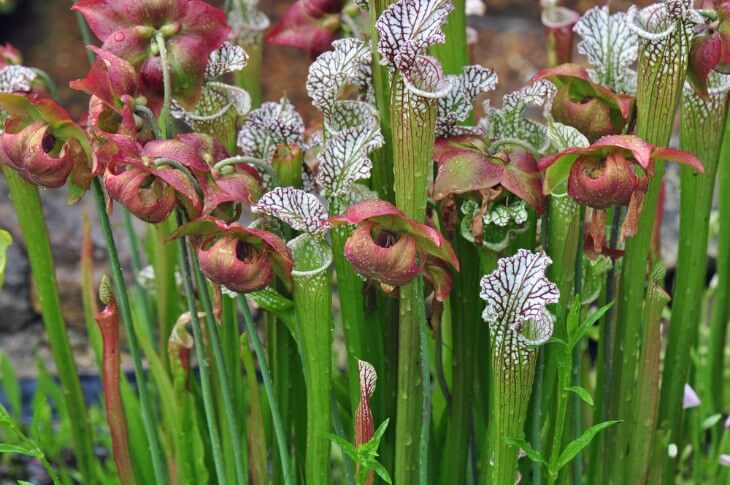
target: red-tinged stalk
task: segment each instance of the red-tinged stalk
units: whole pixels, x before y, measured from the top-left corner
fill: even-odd
[[[127,425],[120,389],[120,366],[121,360],[119,326],[119,311],[112,293],[111,284],[105,275],[102,281],[99,292],[100,298],[105,307],[94,316],[101,333],[102,343],[102,376],[105,407],[112,440],[113,453],[118,475],[123,485],[135,484],[132,462],[129,453],[129,447]]]
[[[662,454],[663,449],[652,450],[655,440],[655,432],[659,400],[660,378],[660,354],[662,345],[661,332],[661,315],[670,298],[661,286],[664,280],[665,272],[663,266],[658,266],[652,274],[643,312],[645,325],[642,340],[638,385],[634,404],[635,408],[634,413],[635,420],[630,445],[631,452],[628,458],[628,465],[626,469],[626,483],[650,483],[649,476],[652,452]]]
[[[74,448],[82,477],[85,481],[92,482],[94,476],[94,462],[93,435],[86,406],[75,366],[57,289],[54,266],[48,233],[37,187],[26,182],[13,170],[3,165],[2,168],[26,246],[45,328],[64,393],[74,444]]]
[[[329,269],[332,259],[331,249],[323,241],[305,234],[289,242],[295,264],[293,275],[293,296],[297,318],[298,341],[306,385],[307,415],[305,470],[305,483],[330,483],[330,443],[326,435],[331,432],[332,309],[331,276]]]
[[[375,430],[374,425],[373,414],[369,405],[369,400],[374,392],[377,378],[376,372],[374,368],[370,363],[363,361],[358,361],[359,384],[360,396],[355,415],[355,427],[354,434],[356,447],[365,444],[371,440]],[[370,470],[364,480],[364,485],[373,485],[374,481],[374,472]],[[356,463],[356,476],[360,476],[361,471],[360,464]]]
[[[431,154],[435,139],[435,124],[437,100],[418,96],[408,91],[401,74],[396,73],[393,78],[390,107],[390,117],[392,125],[394,145],[393,161],[395,181],[394,185],[396,206],[409,217],[419,222],[425,220],[426,192],[432,164]],[[420,327],[426,323],[419,316],[424,305],[424,296],[416,280],[399,288],[399,346],[395,465],[395,483],[407,483],[418,473],[419,467],[427,467],[426,463],[420,463],[419,448],[421,433],[423,405],[423,387],[420,357]]]
[[[608,412],[609,418],[624,421],[619,425],[607,431],[607,463],[619,463],[625,459],[633,418],[633,402],[642,320],[641,308],[645,292],[647,266],[658,198],[664,172],[664,161],[656,160],[654,177],[650,180],[638,226],[637,234],[626,241],[618,302],[610,397]],[[691,31],[691,25],[682,16],[659,24],[658,30],[662,30],[674,24],[674,30],[663,36],[653,33],[647,38],[640,38],[637,86],[637,119],[636,134],[646,142],[662,147],[667,147],[672,130],[675,112],[680,99],[685,78]],[[621,466],[610,469],[609,483],[619,483],[623,481],[624,470]]]
[[[550,67],[570,62],[572,57],[573,43],[574,34],[573,28],[579,18],[579,14],[570,9],[556,5],[557,0],[540,0],[543,7],[541,19],[545,29],[547,53],[547,65]]]
[[[730,318],[730,190],[719,190],[717,195],[718,201],[719,230],[717,238],[717,266],[716,271],[718,282],[712,307],[706,371],[707,375],[705,381],[712,392],[706,394],[706,399],[713,400],[710,408],[712,412],[720,412],[726,408],[726,394],[724,390],[725,348],[727,332],[727,323]],[[720,158],[723,162],[719,165],[717,178],[719,187],[730,187],[730,166],[727,162],[730,158],[730,116],[725,125]]]
[[[681,167],[680,228],[676,280],[663,372],[658,426],[667,431],[673,442],[682,443],[682,423],[684,414],[682,408],[683,389],[689,378],[689,359],[691,350],[696,344],[697,326],[701,321],[696,317],[701,314],[708,258],[707,251],[710,215],[727,109],[727,92],[712,94],[705,101],[692,91],[685,90],[682,106],[680,144],[681,148],[694,154],[703,162],[704,174],[700,174],[686,167]],[[673,473],[672,465],[665,467],[667,473]],[[665,480],[673,479],[673,475],[666,475]],[[714,391],[707,389],[707,396]]]

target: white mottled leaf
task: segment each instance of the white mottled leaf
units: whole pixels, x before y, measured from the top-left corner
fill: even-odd
[[[676,29],[680,20],[684,20],[683,24],[686,29],[691,30],[694,24],[704,24],[704,19],[692,6],[692,0],[665,0],[665,3],[656,3],[639,10],[636,6],[632,5],[627,12],[626,22],[629,28],[641,38],[653,43],[657,43],[667,40]]]
[[[462,74],[455,76],[452,88],[447,95],[439,99],[436,127],[437,137],[447,137],[473,133],[475,129],[471,127],[459,126],[459,123],[467,119],[473,108],[473,99],[481,93],[493,90],[496,86],[498,81],[497,75],[490,69],[477,65],[465,66]]]
[[[369,400],[375,390],[377,378],[377,374],[374,367],[368,362],[362,360],[358,360],[358,364],[360,387],[361,398],[365,401]]]
[[[618,92],[634,92],[635,73],[630,69],[638,57],[638,36],[630,28],[626,21],[626,14],[622,12],[610,14],[607,6],[593,8],[586,12],[575,25],[574,30],[582,39],[577,45],[578,52],[585,55],[593,68],[589,70],[589,74],[594,82],[605,85]]]
[[[488,137],[493,140],[502,139],[517,139],[530,145],[537,152],[542,152],[546,147],[547,142],[545,126],[524,116],[524,112],[528,106],[543,106],[555,91],[554,85],[548,81],[542,80],[531,84],[517,91],[505,95],[503,99],[503,107],[499,109],[491,107],[488,101],[484,104],[485,117],[480,121],[480,127],[484,129]]]
[[[338,101],[325,118],[325,126],[327,133],[331,135],[348,128],[353,128],[362,125],[378,124],[378,113],[374,106],[365,102],[352,100]]]
[[[250,156],[264,160],[270,160],[277,146],[281,144],[302,144],[304,136],[304,123],[302,118],[294,109],[287,99],[282,98],[279,103],[273,102],[263,103],[261,107],[249,113],[238,134],[237,144],[244,156]]]
[[[0,93],[10,93],[20,91],[29,92],[31,88],[31,83],[36,77],[36,73],[31,69],[24,66],[16,65],[8,65],[0,69]]]
[[[317,180],[327,198],[345,195],[353,183],[359,180],[369,178],[372,167],[372,163],[368,156],[369,152],[383,145],[384,140],[376,123],[365,123],[356,127],[344,129],[328,139],[324,149],[318,156],[319,164]]]
[[[418,96],[428,98],[441,98],[447,95],[452,89],[454,82],[454,76],[445,76],[440,62],[434,57],[422,55],[418,55],[414,59],[413,63],[406,69],[402,69],[405,85],[410,92]]]
[[[586,147],[590,145],[589,141],[580,131],[573,127],[557,122],[552,122],[548,124],[547,131],[547,135],[550,145],[554,148],[557,153],[573,147]]]
[[[243,70],[248,61],[249,56],[242,47],[226,41],[217,49],[210,54],[207,66],[205,72],[206,79],[214,79],[227,73]]]
[[[524,346],[534,346],[546,342],[552,334],[553,318],[546,309],[547,304],[556,303],[559,299],[559,292],[557,286],[546,278],[545,270],[553,261],[543,253],[534,253],[520,248],[514,256],[502,258],[498,261],[498,268],[490,274],[483,277],[480,283],[480,297],[487,302],[482,317],[488,323],[498,339],[516,340]]]
[[[418,54],[431,45],[445,42],[445,36],[441,28],[453,6],[449,0],[401,0],[386,9],[376,22],[376,27],[379,33],[378,49],[381,55],[381,63],[402,69],[403,64],[410,65]]]
[[[252,209],[255,212],[267,214],[289,224],[293,229],[315,235],[322,235],[330,226],[326,210],[317,197],[302,190],[289,187],[278,187],[263,195]]]
[[[371,53],[368,44],[355,38],[348,38],[332,42],[333,49],[322,54],[310,65],[306,86],[307,92],[312,99],[315,107],[324,112],[330,111],[340,95],[343,87],[349,84],[354,84],[366,91],[368,82],[366,78],[371,60]]]

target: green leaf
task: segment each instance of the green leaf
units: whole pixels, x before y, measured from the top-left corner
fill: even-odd
[[[18,480],[17,483],[19,485],[33,485],[32,483],[24,480]]]
[[[374,434],[372,438],[366,443],[360,446],[361,450],[365,453],[373,456],[377,456],[377,450],[379,446],[381,440],[387,428],[389,421],[388,417],[377,429]]]
[[[719,422],[723,415],[719,414],[715,414],[706,418],[702,423],[702,430],[707,430],[713,427]]]
[[[580,320],[580,312],[581,308],[580,299],[580,295],[576,295],[571,306],[569,313],[567,317],[566,324],[568,335],[571,342],[571,349],[576,341],[575,336],[577,331],[579,327]]]
[[[359,455],[358,451],[354,445],[346,440],[338,436],[326,432],[325,436],[336,445],[355,462],[359,463]]]
[[[372,464],[372,468],[375,472],[384,482],[388,484],[392,484],[392,480],[387,470],[378,462],[375,462]]]
[[[560,455],[558,459],[557,469],[555,471],[556,473],[567,464],[584,448],[589,445],[593,438],[602,430],[620,422],[618,419],[597,424],[586,430],[581,436],[569,443]]]
[[[0,229],[0,288],[1,290],[4,282],[4,276],[7,258],[7,251],[9,247],[12,243],[12,239],[11,235],[7,231]]]
[[[9,406],[13,416],[16,418],[17,422],[19,422],[22,412],[21,401],[21,392],[18,379],[11,361],[4,352],[0,352],[0,371],[2,378],[2,383]]]
[[[568,386],[564,390],[575,393],[577,395],[586,403],[591,406],[593,406],[594,402],[589,392],[584,388],[580,386]]]
[[[532,461],[536,463],[541,463],[547,466],[547,462],[540,452],[534,449],[527,441],[523,439],[507,437],[503,440],[509,445],[520,448],[524,451],[527,457]]]
[[[36,457],[38,456],[38,450],[34,448],[29,448],[19,445],[15,445],[0,443],[0,453],[13,453]]]
[[[589,315],[576,331],[571,340],[571,348],[573,348],[589,331],[595,323],[597,321],[613,306],[613,302],[611,302],[597,310]]]

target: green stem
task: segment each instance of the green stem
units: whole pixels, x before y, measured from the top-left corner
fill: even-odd
[[[183,237],[180,243],[180,256],[183,280],[192,326],[196,352],[198,359],[204,409],[209,435],[217,483],[226,484],[227,478],[224,467],[223,455],[216,417],[216,409],[213,400],[213,391],[210,376],[210,362],[204,345],[202,331],[198,317],[198,311],[193,284],[193,277],[191,268],[187,238]],[[178,213],[178,225],[182,225],[183,219],[182,214]]]
[[[408,91],[400,74],[396,72],[393,78],[390,107],[394,146],[394,183],[396,206],[408,216],[418,221],[425,219],[427,185],[432,165],[431,154],[435,139],[436,100],[416,96]],[[408,483],[416,474],[419,466],[427,469],[427,463],[420,462],[418,440],[420,435],[422,403],[417,396],[423,396],[419,357],[420,353],[419,330],[421,323],[419,316],[424,303],[424,296],[415,281],[400,288],[399,331],[399,368],[396,432],[396,466],[394,479],[396,483]]]
[[[685,93],[682,105],[681,134],[680,144],[681,148],[694,154],[703,162],[704,174],[698,173],[688,167],[681,167],[681,201],[679,242],[676,279],[671,320],[669,327],[659,412],[659,426],[668,429],[673,442],[681,443],[683,411],[682,407],[683,389],[688,380],[690,350],[695,344],[696,339],[697,317],[700,313],[705,284],[709,222],[726,113],[727,95],[711,95],[706,102],[693,93]],[[671,472],[673,466],[669,465],[666,469]]]
[[[243,467],[245,462],[241,445],[241,435],[238,428],[232,393],[232,385],[226,371],[226,365],[218,331],[218,326],[215,319],[206,281],[201,271],[194,253],[188,252],[197,283],[198,289],[205,313],[206,328],[207,336],[210,342],[214,361],[214,365],[222,394],[225,420],[233,449],[233,456],[237,483],[243,485],[247,483],[247,475]]]
[[[332,260],[331,250],[324,241],[316,239],[305,233],[289,243],[295,262],[295,268],[293,272],[293,296],[297,318],[297,332],[306,385],[307,407],[307,435],[305,465],[306,483],[330,483],[330,442],[326,434],[331,432],[332,307],[331,276],[328,269]]]
[[[239,300],[239,306],[243,315],[246,326],[246,330],[249,335],[256,354],[257,362],[260,369],[275,432],[284,479],[285,485],[291,485],[294,483],[291,471],[289,455],[287,448],[288,444],[279,412],[279,409],[264,350],[255,327],[248,303],[245,295],[240,295]]]
[[[82,478],[90,484],[94,481],[95,458],[94,454],[92,429],[76,369],[58,294],[54,264],[45,220],[37,187],[26,182],[15,172],[8,167],[2,166],[26,246],[45,328],[59,376],[69,416],[76,454]]]
[[[636,235],[626,241],[618,304],[609,408],[609,417],[624,422],[607,430],[607,449],[608,463],[619,463],[625,459],[633,414],[633,399],[642,320],[642,306],[646,281],[647,266],[659,194],[664,172],[664,162],[657,159],[644,201]],[[669,37],[657,42],[641,39],[637,81],[637,135],[645,141],[658,146],[667,146],[672,131],[674,116],[681,94],[686,72],[690,35],[684,20],[678,20],[675,31]],[[612,467],[609,482],[616,483],[623,480],[624,471],[622,467]]]
[[[373,166],[371,179],[372,187],[379,195],[382,200],[394,201],[393,183],[393,135],[391,129],[391,119],[385,115],[389,110],[391,96],[389,74],[387,67],[380,64],[380,56],[378,48],[379,33],[375,26],[376,21],[385,9],[391,4],[394,0],[369,0],[370,28],[370,33],[372,57],[372,72],[376,106],[379,113],[384,114],[379,117],[381,133],[385,141],[382,147],[372,152]]]
[[[247,91],[251,98],[251,105],[252,109],[258,108],[262,102],[261,73],[262,69],[263,51],[263,46],[262,35],[259,35],[257,39],[252,39],[247,42],[240,43],[249,56],[248,61],[244,69],[239,71],[234,72],[233,76],[235,85]]]
[[[431,49],[433,53],[441,62],[445,73],[450,74],[460,74],[464,66],[468,64],[468,56],[466,32],[466,13],[465,0],[452,0],[454,9],[449,15],[443,29],[446,36],[446,42],[441,44],[434,45]]]
[[[449,418],[444,447],[448,452],[443,454],[440,469],[440,483],[466,483],[469,438],[472,426],[473,388],[475,372],[479,365],[479,357],[484,352],[479,347],[478,333],[482,325],[481,312],[483,304],[479,297],[479,283],[480,275],[479,266],[472,263],[479,258],[477,248],[458,234],[451,240],[459,261],[466,262],[459,273],[453,275],[453,286],[451,296],[453,302],[452,309],[452,370],[453,380],[451,388],[452,397],[449,407]]]
[[[637,394],[635,401],[635,419],[630,446],[631,452],[628,458],[628,466],[626,470],[626,483],[649,483],[649,476],[652,447],[655,442],[655,429],[659,400],[661,336],[660,326],[662,312],[669,300],[669,296],[662,288],[665,271],[659,270],[653,275],[652,284],[649,289],[644,309],[644,318],[645,324],[643,336]],[[656,450],[659,454],[664,450]]]
[[[112,279],[115,289],[115,294],[124,326],[130,351],[132,355],[135,378],[138,389],[142,419],[150,450],[156,483],[167,483],[167,471],[160,446],[157,437],[156,423],[153,416],[137,336],[133,326],[131,309],[127,291],[110,223],[106,211],[105,197],[100,180],[96,177],[92,183],[97,206],[97,213],[107,247],[107,251],[112,272]]]
[[[725,361],[725,347],[727,331],[727,323],[730,318],[730,190],[718,190],[719,232],[717,238],[717,267],[718,283],[712,308],[710,334],[708,341],[707,360],[708,388],[714,390],[704,398],[713,400],[711,412],[720,412],[725,409],[724,375]],[[726,122],[720,159],[724,161],[730,160],[730,115]],[[730,187],[730,164],[724,162],[719,165],[718,176],[718,186],[725,188]]]
[[[265,162],[265,161],[254,157],[244,156],[235,156],[221,160],[214,165],[214,169],[220,171],[223,167],[239,164],[247,164],[262,170],[271,177],[272,183],[275,186],[280,186],[279,178],[277,174],[270,163]]]

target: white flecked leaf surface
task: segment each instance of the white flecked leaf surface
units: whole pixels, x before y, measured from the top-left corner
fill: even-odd
[[[24,66],[16,65],[8,65],[0,69],[0,93],[10,93],[20,91],[28,92],[31,88],[31,83],[36,77],[36,73],[31,69]]]
[[[501,258],[495,271],[483,277],[480,283],[480,297],[487,302],[482,317],[494,331],[498,338],[511,338],[516,335],[518,341],[527,346],[538,345],[547,341],[552,334],[553,318],[546,309],[546,305],[557,302],[560,298],[557,286],[546,278],[545,269],[552,263],[551,259],[542,252],[534,253],[521,248],[514,256]]]
[[[477,65],[465,66],[462,74],[455,76],[452,88],[447,95],[439,99],[436,127],[436,137],[445,137],[472,134],[476,131],[473,127],[459,126],[460,123],[467,119],[473,108],[473,101],[475,97],[484,92],[491,91],[496,87],[498,80],[496,73],[490,69]]]
[[[264,160],[270,160],[277,146],[281,144],[302,144],[304,137],[304,123],[302,118],[294,109],[287,99],[283,98],[278,102],[264,102],[261,107],[249,113],[238,134],[237,144],[244,156],[250,156]]]
[[[244,69],[248,61],[249,56],[242,47],[226,41],[217,49],[210,54],[207,66],[205,72],[206,79],[213,79],[230,72],[238,71]]]
[[[278,187],[263,195],[252,209],[254,212],[267,214],[289,224],[293,229],[315,235],[321,235],[329,229],[330,225],[326,210],[317,197],[302,190],[291,187]]]

